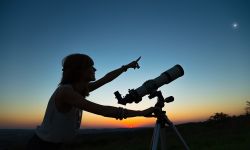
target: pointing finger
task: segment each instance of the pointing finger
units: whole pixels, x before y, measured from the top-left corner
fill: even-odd
[[[141,55],[136,61],[137,62],[141,59]]]

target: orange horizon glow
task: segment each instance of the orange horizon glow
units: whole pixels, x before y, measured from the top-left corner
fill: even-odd
[[[217,112],[223,112],[230,115],[238,115],[243,113],[242,105],[235,102],[236,103],[229,104],[222,107],[219,104],[217,105],[210,104],[205,107],[199,107],[193,104],[187,105],[182,105],[177,107],[173,105],[162,109],[167,110],[167,115],[172,122],[176,124],[180,124],[190,122],[198,122],[207,120],[210,116]],[[18,107],[4,107],[0,111],[0,128],[36,128],[36,126],[40,125],[43,119],[44,114],[46,105],[39,107],[35,107],[18,105]],[[81,128],[131,128],[146,127],[150,127],[154,126],[156,118],[135,117],[122,120],[117,120],[113,118],[109,118],[97,115],[84,111],[82,118]],[[133,109],[138,109],[136,108],[130,108]]]
[[[122,120],[117,120],[113,118],[109,118],[93,114],[84,111],[82,119],[81,128],[130,128],[149,127],[153,127],[155,123],[156,119],[156,118],[135,117]],[[30,114],[28,115],[24,113],[25,114],[14,115],[16,116],[6,115],[1,115],[0,118],[0,128],[36,128],[36,126],[40,125],[42,121],[43,117],[42,113],[36,113]],[[190,112],[185,112],[187,113],[180,113],[176,114],[172,113],[168,113],[168,116],[170,120],[176,124],[179,124],[191,122],[198,122],[207,120],[213,113],[207,114],[209,113],[202,112],[204,113],[199,112],[199,114],[195,113],[196,115],[195,114]]]

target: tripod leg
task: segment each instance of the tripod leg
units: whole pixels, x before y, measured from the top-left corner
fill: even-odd
[[[151,142],[151,150],[157,150],[158,141],[159,141],[160,128],[160,124],[158,123],[156,123],[155,126],[152,139]]]
[[[184,146],[186,150],[190,150],[185,141],[177,129],[173,123],[169,121],[169,123],[168,123],[170,127],[174,130],[178,137],[180,139]]]
[[[161,144],[161,150],[166,150],[167,149],[166,144],[166,127],[161,127],[160,135],[161,141],[160,140]]]

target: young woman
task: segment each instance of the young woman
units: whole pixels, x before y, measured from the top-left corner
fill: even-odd
[[[95,82],[95,72],[94,63],[92,59],[88,56],[84,54],[72,54],[67,56],[63,59],[62,66],[62,70],[63,72],[61,81],[59,85],[50,98],[47,107],[43,121],[41,125],[36,128],[35,135],[32,137],[27,146],[27,149],[58,149],[61,147],[62,143],[68,141],[74,137],[75,137],[80,126],[81,122],[82,114],[82,110],[90,112],[95,114],[118,119],[122,120],[130,117],[143,116],[148,117],[153,116],[153,113],[156,108],[152,107],[145,110],[141,111],[130,110],[119,107],[106,106],[94,103],[86,99],[90,92],[91,92],[111,81],[130,68],[139,68],[138,62],[140,58],[120,68],[110,72],[100,79]]]

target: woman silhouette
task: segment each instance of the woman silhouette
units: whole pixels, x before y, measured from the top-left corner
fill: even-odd
[[[95,72],[94,63],[92,59],[88,56],[84,54],[72,54],[65,57],[62,62],[63,72],[61,81],[49,100],[45,114],[41,125],[37,127],[34,136],[30,140],[27,146],[27,149],[37,149],[35,150],[44,149],[60,149],[61,145],[65,142],[70,140],[75,137],[80,126],[81,122],[82,110],[106,117],[116,118],[121,120],[126,118],[140,116],[151,117],[156,108],[152,107],[141,111],[130,110],[119,107],[106,106],[94,103],[86,99],[90,92],[91,92],[111,81],[130,68],[139,68],[138,62],[140,58],[115,70],[110,72],[100,79],[95,82]]]

